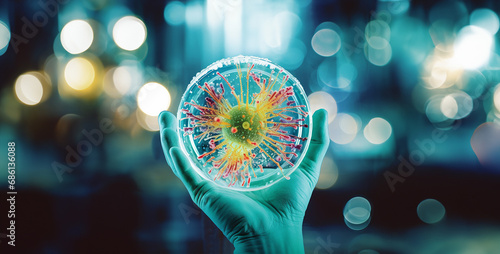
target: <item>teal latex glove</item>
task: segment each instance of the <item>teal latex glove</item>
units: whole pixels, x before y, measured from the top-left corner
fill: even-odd
[[[191,166],[189,160],[182,152],[177,135],[177,119],[170,112],[162,112],[159,117],[162,146],[167,162],[171,167],[176,176],[180,178],[186,187],[192,199],[218,227],[235,247],[235,253],[303,253],[302,223],[308,203],[319,176],[321,164],[329,144],[327,125],[327,114],[325,110],[319,110],[313,116],[313,121],[311,142],[307,153],[297,169],[290,176],[290,180],[282,180],[268,188],[261,190],[249,192],[241,192],[224,188],[199,176]]]

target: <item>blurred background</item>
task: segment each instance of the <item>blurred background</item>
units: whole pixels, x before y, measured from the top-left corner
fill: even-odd
[[[183,92],[194,75],[214,61],[242,54],[267,58],[291,72],[303,84],[313,110],[324,108],[329,112],[330,148],[323,162],[320,179],[309,205],[304,224],[304,240],[307,253],[500,253],[500,223],[498,195],[500,191],[500,67],[498,40],[500,2],[492,0],[464,1],[386,0],[302,0],[266,1],[221,0],[153,1],[111,0],[20,0],[0,2],[0,125],[1,165],[7,165],[7,142],[16,142],[16,250],[29,253],[232,253],[231,245],[191,201],[185,189],[166,164],[159,143],[157,116],[163,109],[176,113]],[[0,171],[1,204],[0,248],[7,248],[7,169]]]

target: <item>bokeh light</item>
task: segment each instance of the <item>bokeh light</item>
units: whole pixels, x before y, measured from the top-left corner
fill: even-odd
[[[466,26],[460,30],[455,41],[454,46],[454,54],[453,59],[459,63],[460,63],[463,68],[468,69],[476,69],[485,65],[488,61],[490,57],[493,43],[493,37],[489,32],[482,28],[475,26]]]
[[[448,111],[449,115],[445,114],[445,115],[451,119],[461,119],[466,117],[472,112],[473,108],[473,101],[470,95],[462,91],[458,91],[446,96],[445,99],[448,98],[447,100],[451,103],[450,107],[451,111]],[[455,110],[455,103],[456,105],[456,113]]]
[[[417,214],[420,219],[424,222],[429,224],[433,224],[438,222],[440,221],[444,218],[445,214],[445,207],[438,201],[434,199],[426,199],[421,202],[420,203],[417,208]]]
[[[460,79],[455,83],[455,87],[459,89],[465,93],[473,99],[477,99],[481,98],[489,85],[489,82],[486,77],[482,72],[475,70],[471,70],[463,73]]]
[[[497,170],[500,168],[500,157],[497,155],[500,154],[500,142],[497,141],[500,140],[500,124],[498,123],[487,122],[482,124],[476,128],[471,138],[470,143],[473,150],[480,163],[484,166],[491,167]]]
[[[500,112],[500,85],[497,85],[497,87],[494,93],[494,104],[497,111]]]
[[[378,37],[376,38],[376,42],[373,42],[373,38],[374,37],[370,38],[371,43],[367,43],[366,42],[364,51],[366,59],[371,63],[376,66],[384,66],[388,64],[392,58],[392,48],[389,42],[383,38]],[[375,47],[371,45],[376,45],[376,47]]]
[[[87,50],[91,45],[94,39],[94,33],[92,28],[88,22],[83,20],[73,20],[65,25],[61,31],[60,39],[61,43],[65,50],[72,54],[79,54]]]
[[[450,119],[455,117],[458,112],[458,108],[457,101],[451,95],[447,95],[442,99],[440,107],[443,114]]]
[[[363,223],[359,224],[355,224],[351,223],[344,218],[344,222],[346,225],[346,226],[352,230],[354,230],[359,231],[364,229],[369,225],[371,221],[371,217],[369,217],[368,220]]]
[[[369,221],[371,216],[371,205],[369,201],[365,198],[359,196],[350,199],[346,204],[343,211],[344,219],[347,223],[354,225],[362,225]],[[366,226],[361,228],[351,227],[349,228],[356,230],[360,230],[366,227]]]
[[[94,67],[90,61],[82,57],[77,57],[70,60],[67,64],[64,70],[64,76],[65,80],[70,87],[76,90],[83,90],[90,87],[94,82],[96,74]]]
[[[331,29],[321,29],[314,34],[311,41],[312,47],[315,52],[320,56],[329,57],[334,55],[340,50],[341,46],[341,38],[339,34],[335,31]]]
[[[147,33],[146,27],[142,20],[136,17],[132,16],[127,16],[118,20],[115,24],[113,28],[113,39],[117,45],[121,48],[125,50],[132,51],[137,49],[144,43],[146,39]]]
[[[136,60],[125,60],[120,63],[120,65],[109,69],[106,73],[103,84],[104,91],[109,95],[115,98],[119,98],[126,95],[131,93],[134,88],[138,87],[143,84],[144,75],[143,77],[144,69],[143,64]]]
[[[445,121],[449,119],[443,112],[442,104],[444,97],[443,95],[437,95],[433,96],[427,100],[425,108],[425,112],[427,117],[431,123],[440,123]]]
[[[19,76],[15,83],[15,92],[17,96],[21,102],[27,105],[34,105],[38,104],[41,100],[43,95],[43,87],[41,82],[37,77],[32,74],[24,74]]]
[[[11,34],[10,30],[7,24],[0,20],[0,56],[4,54],[6,51],[10,42]]]
[[[365,56],[368,61],[374,65],[379,66],[383,66],[388,64],[392,57],[392,48],[389,42],[391,37],[391,30],[389,26],[385,21],[381,20],[373,20],[368,23],[365,27],[365,35],[366,41],[364,50]]]
[[[438,94],[431,97],[428,101],[426,107],[426,113],[429,119],[433,123],[439,123],[445,121],[449,119],[461,119],[466,117],[472,112],[473,108],[473,101],[471,97],[466,93],[462,91],[456,91],[446,95]]]
[[[318,189],[326,189],[330,188],[337,182],[339,174],[337,165],[336,164],[331,156],[327,154],[323,160],[321,167],[320,174],[316,187]]]
[[[334,119],[337,114],[337,104],[334,98],[329,93],[321,91],[317,92],[315,92],[309,95],[308,97],[310,104],[311,112],[314,112],[320,109],[325,109],[328,113],[328,122],[331,123]]]
[[[348,114],[343,113],[339,113],[335,118],[329,125],[329,133],[330,139],[334,142],[338,144],[348,144],[354,140],[359,130],[358,125],[354,117]]]
[[[159,131],[158,115],[154,116],[146,114],[146,113],[141,110],[136,110],[136,118],[139,125],[145,130],[154,132],[155,131]]]
[[[433,69],[432,68],[429,78],[425,81],[427,81],[427,84],[429,84],[431,88],[438,88],[442,87],[445,83],[447,79],[448,75],[447,74],[447,70],[441,66],[437,65],[435,65]]]
[[[14,91],[17,97],[23,104],[30,105],[36,105],[40,103],[45,101],[50,96],[52,89],[52,85],[50,77],[44,72],[35,71],[31,71],[23,74],[18,77],[14,85]]]
[[[133,73],[130,69],[129,67],[123,66],[119,66],[114,70],[113,75],[113,83],[118,92],[122,95],[125,95],[129,90],[132,84],[133,79],[132,75]]]
[[[444,53],[436,48],[433,53],[427,57],[424,63],[424,71],[422,79],[425,83],[426,88],[433,89],[438,89],[447,88],[452,86],[458,83],[463,76],[464,72],[460,64],[451,57],[448,53]]]
[[[489,9],[477,9],[472,12],[472,13],[470,17],[470,24],[484,29],[493,35],[497,33],[500,25],[498,16],[496,13]]]
[[[204,1],[169,0],[142,4],[131,1],[96,0],[64,1],[0,1],[0,55],[2,84],[0,90],[0,140],[14,141],[25,159],[19,174],[19,187],[28,190],[23,198],[41,200],[32,204],[42,210],[61,215],[66,206],[58,201],[77,200],[78,210],[100,215],[90,219],[98,223],[116,214],[115,207],[124,212],[120,218],[139,218],[144,226],[127,223],[122,231],[127,235],[150,235],[166,227],[165,234],[154,238],[143,237],[112,246],[119,254],[129,250],[139,253],[202,253],[204,238],[194,229],[203,223],[203,216],[190,216],[190,229],[186,228],[185,217],[172,215],[194,211],[194,203],[181,208],[175,205],[190,198],[183,185],[166,167],[159,137],[158,115],[162,110],[177,111],[186,85],[201,68],[216,60],[240,54],[268,58],[295,75],[308,95],[310,114],[319,109],[327,110],[330,147],[321,162],[315,192],[307,209],[307,224],[304,228],[304,249],[306,253],[497,253],[500,248],[500,220],[491,204],[500,175],[500,26],[499,1],[434,1],[384,0],[359,2],[297,0],[279,1],[208,0]],[[34,253],[59,252],[80,248],[82,252],[92,252],[92,245],[80,245],[82,234],[71,234],[70,212],[47,220],[58,229],[52,231],[51,239],[66,240],[66,244],[33,244],[24,246]],[[102,120],[111,121],[116,132],[97,134]],[[62,186],[53,165],[55,161],[67,166]],[[74,168],[67,164],[68,155],[82,157],[82,164]],[[90,243],[96,231],[110,229],[91,227],[85,233]],[[82,153],[77,150],[93,140],[100,141]],[[78,189],[60,196],[58,190],[72,186]],[[292,146],[285,149],[293,154],[307,147]],[[98,224],[113,227],[122,220]],[[229,78],[221,71],[230,83],[238,83],[238,77]],[[0,171],[0,178],[7,179],[8,171]],[[155,213],[142,213],[137,217],[137,209]],[[255,150],[256,158],[262,157],[262,151]],[[114,234],[113,238],[123,239],[123,234]],[[257,81],[252,73],[249,82]],[[275,166],[271,160],[266,167]],[[41,165],[49,170],[38,170]]]
[[[168,110],[171,102],[170,92],[169,94],[168,90],[164,86],[158,83],[154,82],[149,82],[142,86],[139,90],[137,94],[137,103],[140,110],[146,114],[150,116],[158,116],[161,111]]]
[[[382,48],[386,47],[376,42],[382,41],[386,41],[383,43],[386,43],[390,40],[391,36],[391,30],[388,24],[385,22],[381,20],[373,20],[368,23],[365,27],[365,36],[367,41],[372,47],[377,48]],[[371,42],[369,40],[373,38],[375,38],[375,40]]]
[[[432,23],[429,29],[429,33],[432,41],[437,50],[448,52],[452,46],[455,38],[456,34],[452,32],[453,26],[448,20],[441,19]]]
[[[486,117],[486,122],[490,122],[498,124],[500,124],[500,112],[497,112],[499,111],[492,109],[494,110],[490,110]]]
[[[392,133],[392,128],[389,122],[382,118],[378,117],[371,119],[364,129],[364,135],[365,137],[370,143],[375,144],[381,144],[385,142],[391,137]]]
[[[133,79],[133,73],[130,67],[126,66],[120,66],[109,69],[105,74],[103,84],[104,91],[110,96],[115,98],[119,98],[125,95],[129,92],[132,85]]]
[[[166,22],[170,25],[174,26],[183,24],[185,21],[185,7],[183,3],[178,1],[173,1],[168,3],[165,7],[164,12],[164,18]]]

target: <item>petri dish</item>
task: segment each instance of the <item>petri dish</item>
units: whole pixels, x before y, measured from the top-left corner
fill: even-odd
[[[283,179],[288,179],[304,157],[310,142],[312,118],[307,97],[299,81],[286,70],[266,59],[241,55],[235,57],[219,60],[195,75],[184,93],[177,113],[178,125],[178,134],[183,152],[187,155],[194,170],[204,178],[226,188],[243,191],[250,191],[264,189]]]

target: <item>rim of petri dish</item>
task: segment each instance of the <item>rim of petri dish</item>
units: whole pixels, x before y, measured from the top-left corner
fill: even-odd
[[[217,61],[211,64],[201,71],[196,74],[190,82],[183,95],[177,111],[177,134],[183,153],[188,157],[191,167],[204,179],[213,182],[219,186],[232,190],[243,191],[253,191],[265,189],[290,176],[298,167],[304,158],[309,147],[312,131],[312,114],[307,96],[301,84],[292,74],[282,67],[273,63],[268,59],[251,56],[244,56],[240,55],[235,57],[225,58]],[[197,85],[202,85],[206,82],[218,79],[215,75],[209,80],[205,80],[209,75],[213,75],[217,70],[225,66],[232,66],[234,67],[220,73],[223,75],[227,73],[232,74],[236,69],[235,64],[250,64],[250,63],[261,68],[267,68],[271,72],[263,74],[271,74],[273,70],[281,71],[288,75],[287,86],[293,86],[294,90],[298,90],[299,94],[294,94],[293,97],[296,102],[298,97],[301,97],[300,103],[306,106],[304,109],[308,114],[305,118],[304,124],[309,126],[299,128],[297,136],[306,137],[307,139],[301,143],[300,155],[294,161],[294,165],[290,167],[284,168],[282,173],[276,165],[275,168],[265,168],[272,169],[259,175],[257,180],[252,179],[252,185],[243,187],[238,184],[229,187],[226,180],[216,181],[210,177],[206,169],[197,157],[201,154],[197,149],[193,148],[198,141],[194,141],[194,134],[189,134],[189,144],[185,144],[185,139],[183,127],[185,119],[185,115],[182,111],[187,98],[194,92],[193,89],[199,90],[194,98],[200,97],[204,92]],[[244,72],[248,72],[248,65]]]

